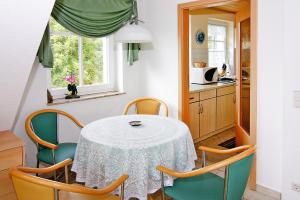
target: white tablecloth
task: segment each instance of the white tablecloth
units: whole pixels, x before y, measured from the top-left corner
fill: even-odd
[[[72,169],[77,174],[75,179],[79,182],[84,182],[87,187],[103,187],[114,181],[123,174],[128,174],[130,178],[126,181],[125,188],[125,200],[133,196],[142,200],[147,199],[147,193],[153,193],[160,188],[160,173],[156,169],[156,165],[162,165],[178,171],[187,171],[192,170],[195,166],[194,160],[197,159],[196,153],[189,129],[185,124],[175,119],[151,115],[126,115],[102,119],[91,123],[83,128],[79,139]],[[140,120],[143,124],[138,127],[133,127],[128,124],[133,120]],[[173,184],[173,177],[165,176],[165,185],[170,186]]]

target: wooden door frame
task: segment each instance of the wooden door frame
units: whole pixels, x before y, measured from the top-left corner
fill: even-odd
[[[188,124],[189,122],[189,53],[189,11],[198,9],[224,5],[239,1],[241,0],[198,0],[196,1],[188,2],[186,3],[178,4],[178,40],[179,71],[179,108],[178,112],[179,119]],[[251,4],[251,47],[251,67],[250,71],[251,75],[250,97],[251,95],[250,104],[250,144],[256,144],[257,118],[257,68],[256,70],[257,62],[257,0],[250,0]],[[251,173],[250,183],[251,189],[255,189],[256,183],[256,158]]]

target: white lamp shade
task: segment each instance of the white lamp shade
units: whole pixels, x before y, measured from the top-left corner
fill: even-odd
[[[116,32],[114,36],[114,38],[116,42],[127,43],[147,43],[151,42],[152,38],[152,36],[151,34],[146,28],[139,24],[127,24]]]

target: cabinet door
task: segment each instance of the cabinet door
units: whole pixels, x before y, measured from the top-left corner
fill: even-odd
[[[192,136],[193,139],[198,139],[199,137],[199,102],[189,103],[189,126]]]
[[[227,95],[221,96],[217,98],[217,129],[220,129],[230,125],[234,124],[235,120],[235,94],[229,94]]]
[[[200,101],[200,137],[204,136],[207,134],[216,130],[216,98],[211,98],[213,99],[209,99],[202,101]]]

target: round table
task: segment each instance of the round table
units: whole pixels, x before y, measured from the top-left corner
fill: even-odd
[[[72,171],[76,172],[76,181],[80,182],[84,182],[87,187],[104,187],[117,179],[123,174],[128,174],[129,177],[125,184],[125,200],[131,197],[135,197],[141,200],[147,199],[147,193],[153,193],[161,188],[160,173],[156,170],[156,166],[161,165],[179,171],[191,171],[195,166],[195,161],[197,157],[192,138],[188,127],[180,121],[175,119],[152,115],[123,115],[99,120],[86,125],[81,132],[72,168]],[[173,182],[173,177],[165,176],[165,186],[172,186]],[[141,121],[142,125],[135,127],[131,126],[128,122],[137,120]]]

